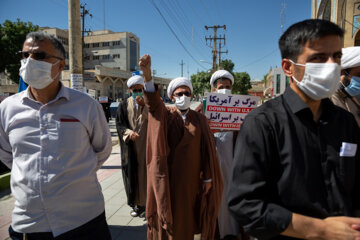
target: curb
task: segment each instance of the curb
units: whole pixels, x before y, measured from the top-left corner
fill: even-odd
[[[8,173],[0,175],[0,191],[10,188],[10,178],[11,172]]]

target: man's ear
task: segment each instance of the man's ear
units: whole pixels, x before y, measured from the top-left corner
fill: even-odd
[[[290,61],[290,60],[285,58],[283,59],[282,60],[281,65],[284,73],[286,73],[284,74],[290,78],[293,76],[293,72],[294,70],[293,65]]]
[[[66,65],[66,63],[64,59],[62,60],[60,60],[59,67],[59,71],[63,71]]]
[[[170,100],[173,102],[175,102],[175,98],[172,96],[170,96]]]

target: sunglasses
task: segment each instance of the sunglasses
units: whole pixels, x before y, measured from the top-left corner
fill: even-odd
[[[138,93],[142,92],[142,89],[136,89],[132,90],[133,92]]]
[[[63,58],[57,56],[46,54],[48,53],[42,52],[31,52],[23,51],[19,51],[18,54],[22,59],[26,59],[27,58],[31,55],[33,59],[38,60],[43,60],[49,58],[55,58],[61,60],[63,60]]]
[[[191,96],[191,93],[187,91],[183,92],[178,92],[175,94],[174,95],[178,97],[180,97],[184,95],[188,97]]]

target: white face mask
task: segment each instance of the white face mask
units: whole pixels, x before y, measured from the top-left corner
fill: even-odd
[[[298,81],[293,75],[292,77],[297,83],[298,86],[306,95],[315,100],[320,100],[329,97],[334,94],[337,89],[339,85],[338,84],[340,80],[340,75],[341,69],[339,64],[335,63],[306,63],[305,65],[301,64],[297,64],[290,60],[294,64],[300,66],[304,66],[305,68],[304,76],[302,81]]]
[[[177,108],[181,110],[185,110],[189,108],[190,106],[191,101],[191,97],[188,97],[184,95],[180,97],[175,97],[175,104]]]
[[[46,87],[51,84],[58,75],[60,72],[53,78],[52,79],[51,74],[52,66],[57,64],[61,61],[60,60],[53,64],[47,62],[35,60],[35,59],[29,57],[21,60],[21,66],[19,71],[22,78],[27,84],[36,89],[42,89]]]
[[[231,90],[230,89],[222,88],[224,89],[219,89],[218,88],[217,93],[224,94],[231,94]]]

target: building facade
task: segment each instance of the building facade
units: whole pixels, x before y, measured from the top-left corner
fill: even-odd
[[[285,90],[289,85],[290,78],[284,74],[282,68],[276,68],[278,67],[274,68],[270,71],[268,76],[271,80],[272,87],[271,88],[272,92],[267,92],[267,94],[271,94],[271,97],[276,97],[284,93]]]
[[[138,65],[140,42],[139,38],[134,34],[130,32],[114,32],[109,30],[91,31],[88,36],[84,36],[83,61],[83,65],[84,71],[83,75],[84,85],[87,91],[95,98],[102,96],[106,96],[114,101],[124,99],[128,96],[128,92],[126,82],[131,76],[133,72],[139,69]],[[68,64],[68,53],[69,49],[68,30],[64,30],[56,28],[42,27],[40,30],[55,36],[62,41],[66,51],[66,67],[62,74],[62,81],[65,86],[70,87],[70,74]],[[164,96],[170,80],[165,78],[154,77],[155,83],[159,84],[163,96]]]
[[[312,0],[311,13],[312,18],[329,20],[335,23],[346,31],[345,32],[343,43],[343,47],[360,46],[360,0]]]

